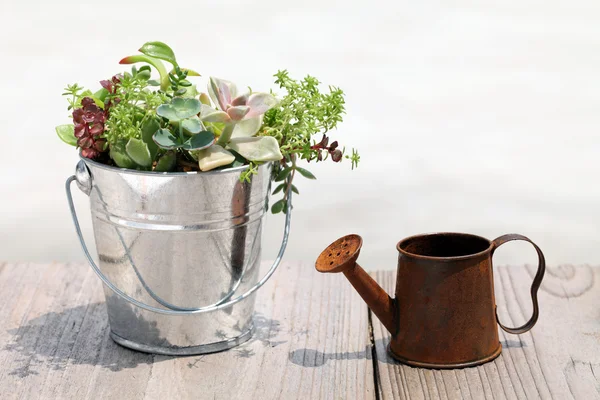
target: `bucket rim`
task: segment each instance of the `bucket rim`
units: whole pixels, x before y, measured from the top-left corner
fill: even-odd
[[[230,173],[237,173],[248,169],[249,165],[245,165],[237,167],[229,168],[225,169],[208,171],[172,172],[144,171],[135,170],[113,166],[101,163],[88,158],[82,157],[81,153],[79,153],[80,160],[93,167],[115,172],[136,175],[145,175],[158,177],[163,176],[169,177],[176,176],[192,176],[196,175],[200,176],[215,175],[224,175]],[[269,164],[271,162],[266,162],[263,164],[257,166],[261,167]]]

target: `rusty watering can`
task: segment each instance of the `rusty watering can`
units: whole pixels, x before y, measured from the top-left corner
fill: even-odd
[[[347,235],[334,242],[321,253],[316,262],[316,268],[319,272],[332,273],[342,272],[375,314],[392,335],[389,351],[396,360],[415,367],[436,368],[459,368],[475,366],[491,361],[501,353],[502,347],[499,341],[497,324],[508,333],[519,334],[526,332],[536,324],[539,312],[537,293],[545,272],[545,258],[539,247],[526,237],[516,234],[504,235],[492,241],[476,235],[457,233],[436,233],[414,236],[401,240],[397,245],[399,255],[395,298],[391,298],[356,262],[362,245],[362,238],[357,235]],[[538,255],[538,268],[531,287],[533,314],[529,321],[520,327],[510,328],[501,324],[497,316],[493,285],[492,255],[499,246],[511,240],[523,240],[532,244]]]

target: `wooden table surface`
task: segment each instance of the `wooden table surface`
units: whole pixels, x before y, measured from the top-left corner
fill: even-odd
[[[180,358],[139,353],[120,347],[111,341],[100,282],[85,264],[0,264],[0,399],[51,399],[278,399],[559,399],[600,399],[600,268],[587,266],[548,268],[539,297],[541,313],[538,323],[531,332],[518,336],[499,332],[504,351],[498,359],[481,367],[445,371],[411,368],[394,362],[386,352],[389,335],[341,275],[320,275],[310,266],[287,261],[259,293],[255,318],[256,333],[250,341],[229,351],[215,354]],[[518,325],[528,318],[531,308],[529,288],[534,271],[532,267],[498,267],[495,274],[496,294],[499,315],[506,324]],[[395,272],[376,272],[376,279],[392,293]]]

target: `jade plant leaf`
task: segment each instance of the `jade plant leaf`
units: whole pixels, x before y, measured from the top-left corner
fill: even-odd
[[[183,143],[180,147],[186,150],[199,150],[204,149],[212,145],[215,137],[213,133],[209,131],[203,131],[190,137],[187,141]]]
[[[276,161],[281,160],[283,156],[280,151],[278,142],[274,137],[266,136],[260,137],[245,137],[233,138],[229,143],[229,147],[248,160],[257,162]]]
[[[181,121],[182,128],[188,132],[194,134],[201,132],[203,129],[202,123],[200,121],[197,117],[191,117],[193,118],[188,118]]]
[[[169,103],[160,105],[155,112],[160,116],[165,118],[172,122],[177,122],[196,115],[200,112],[201,106],[200,101],[194,98],[186,98],[176,97]]]
[[[154,133],[153,137],[153,141],[161,148],[169,150],[174,149],[181,146],[181,144],[177,138],[167,129],[159,129]]]
[[[228,165],[235,161],[235,156],[230,152],[226,150],[222,147],[216,144],[209,147],[198,152],[197,157],[198,155],[199,166],[202,171],[207,171],[223,166]]]
[[[158,160],[154,171],[161,172],[167,172],[171,171],[175,168],[176,162],[176,153],[173,151],[169,151],[161,156]]]
[[[167,61],[175,66],[177,65],[176,57],[173,51],[169,46],[162,42],[155,41],[146,43],[138,50],[144,54],[156,58]]]
[[[147,145],[142,140],[134,138],[130,138],[126,146],[126,150],[127,154],[134,162],[140,166],[147,168],[152,166],[152,160],[151,154]]]
[[[62,141],[68,144],[73,146],[77,146],[77,139],[74,135],[74,125],[72,124],[67,124],[63,125],[60,125],[55,128],[57,134]]]
[[[154,118],[150,118],[144,122],[141,128],[142,134],[142,139],[147,145],[151,155],[152,159],[155,159],[158,151],[158,146],[153,140],[153,136],[156,131],[160,128],[158,121]]]

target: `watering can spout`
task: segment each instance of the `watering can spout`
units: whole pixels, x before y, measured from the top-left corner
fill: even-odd
[[[395,302],[377,283],[356,261],[359,255],[362,244],[362,238],[358,235],[351,234],[343,237],[337,240],[329,246],[321,253],[316,262],[315,266],[318,271],[322,273],[334,273],[343,272],[345,276],[374,313],[391,334],[394,335],[397,329],[397,318]]]

